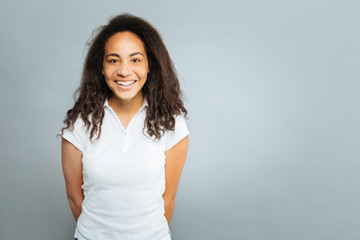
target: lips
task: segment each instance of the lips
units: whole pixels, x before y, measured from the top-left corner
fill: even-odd
[[[131,81],[123,81],[117,80],[115,81],[118,85],[123,86],[129,86],[135,83],[136,81],[135,80]]]

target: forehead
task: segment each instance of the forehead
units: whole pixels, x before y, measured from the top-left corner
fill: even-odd
[[[131,32],[127,31],[123,32],[120,32],[116,33],[109,38],[105,44],[105,52],[114,51],[118,52],[133,51],[139,51],[145,53],[145,47],[143,41],[135,34]]]

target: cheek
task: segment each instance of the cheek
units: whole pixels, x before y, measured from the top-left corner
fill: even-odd
[[[112,88],[113,80],[113,79],[109,73],[105,71],[103,77],[104,75],[104,79],[106,84],[110,89]]]
[[[102,69],[102,73],[104,76],[105,80],[110,80],[112,77],[115,70],[116,72],[116,70],[110,67],[105,67]]]
[[[141,76],[142,78],[146,78],[149,71],[147,67],[145,66],[140,66],[142,67],[138,67],[136,70],[136,71],[140,77]]]

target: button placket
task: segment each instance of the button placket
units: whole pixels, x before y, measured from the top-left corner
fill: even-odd
[[[144,107],[140,108],[139,110],[133,117],[129,122],[125,130],[125,128],[118,117],[114,110],[109,106],[107,106],[116,122],[120,127],[120,132],[122,136],[122,141],[120,141],[120,146],[121,152],[127,152],[130,146],[129,132],[132,131],[130,130],[136,126],[137,126],[138,122],[141,118],[141,114],[145,114],[142,112],[145,111]]]
[[[129,147],[129,137],[126,129],[123,133],[123,139],[122,152],[127,152]]]

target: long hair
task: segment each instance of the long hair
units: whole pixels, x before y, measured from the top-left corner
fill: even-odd
[[[166,130],[174,131],[175,125],[175,116],[183,114],[187,116],[187,111],[182,100],[182,92],[180,88],[179,81],[171,59],[160,35],[154,27],[143,19],[129,14],[122,14],[110,19],[108,24],[100,27],[94,31],[92,40],[88,42],[89,48],[87,56],[84,65],[80,86],[75,92],[78,96],[73,107],[68,111],[64,121],[65,127],[61,129],[62,133],[66,129],[72,129],[78,117],[82,119],[90,133],[90,141],[96,134],[98,139],[101,134],[101,126],[105,114],[104,107],[104,103],[106,99],[112,96],[112,92],[107,85],[102,73],[105,44],[110,37],[119,32],[129,31],[135,34],[143,41],[149,64],[150,71],[148,75],[147,80],[142,89],[142,92],[148,103],[143,130],[147,129],[148,136],[160,139]]]

